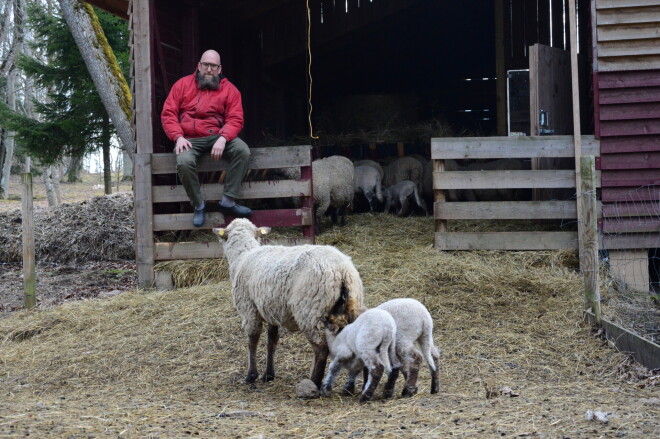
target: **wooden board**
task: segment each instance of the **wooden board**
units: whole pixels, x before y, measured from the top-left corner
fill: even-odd
[[[576,200],[567,201],[527,201],[523,202],[515,201],[485,202],[434,202],[434,218],[446,220],[469,219],[575,219],[577,215]]]
[[[602,235],[600,245],[599,243],[599,248],[604,249],[629,249],[652,248],[660,248],[660,232],[653,232],[655,233],[618,235]]]
[[[610,217],[602,219],[602,227],[601,232],[609,234],[634,233],[653,233],[660,230],[660,217],[654,217]]]
[[[155,259],[159,261],[167,260],[202,259],[221,259],[224,255],[222,244],[218,241],[210,241],[208,242],[190,242],[168,243],[157,243],[155,250]],[[302,238],[287,238],[275,240],[263,240],[262,244],[279,245],[291,245],[314,244],[314,238],[300,237]]]
[[[652,186],[647,188],[643,187],[641,188],[632,187],[634,188],[602,188],[602,194],[601,198],[604,203],[615,202],[628,202],[626,203],[649,201],[655,201],[660,200],[660,186]]]
[[[153,215],[153,230],[158,231],[189,230],[199,230],[210,229],[214,227],[223,227],[229,224],[235,217],[223,215],[218,212],[207,212],[204,226],[197,228],[192,225],[193,213]],[[250,218],[253,223],[257,225],[267,224],[270,227],[281,227],[304,226],[312,225],[312,210],[308,208],[302,208],[300,209],[289,209],[269,210],[265,211],[255,210]]]
[[[651,370],[660,368],[660,346],[644,338],[605,319],[601,319],[601,325],[605,331],[605,337],[612,342],[620,352],[627,353],[633,356],[636,361]],[[595,324],[595,316],[588,312],[586,313],[592,324]]]
[[[248,165],[249,169],[258,169],[281,168],[310,166],[310,152],[311,146],[307,145],[301,146],[292,146],[261,148],[250,148],[251,157]],[[159,153],[153,154],[152,163],[152,170],[153,174],[171,174],[176,173],[176,155],[173,153]],[[198,172],[208,172],[228,169],[228,163],[224,160],[214,161],[208,155],[204,155],[198,163]]]
[[[451,189],[495,189],[518,188],[575,188],[575,170],[550,170],[524,171],[456,171],[434,172],[433,177],[433,188],[442,190]]]
[[[577,232],[501,232],[479,233],[450,232],[452,233],[435,233],[435,247],[440,250],[551,250],[578,249],[578,239]]]
[[[635,169],[631,170],[610,170],[601,172],[601,187],[635,187],[651,185],[660,185],[660,172],[656,169]]]
[[[307,196],[311,196],[312,190],[312,181],[296,180],[286,180],[274,181],[243,182],[241,186],[241,199],[254,199],[277,198]],[[153,187],[153,203],[172,202],[184,202],[189,200],[184,188],[180,185],[174,186],[170,185]],[[223,193],[224,185],[220,184],[202,184],[201,189],[204,200],[221,200]]]
[[[536,136],[541,135],[539,120],[539,115],[542,110],[548,114],[548,129],[553,130],[555,135],[568,135],[573,133],[572,93],[571,86],[571,67],[570,52],[540,44],[534,44],[530,49],[529,61],[530,65],[530,109],[531,135]],[[547,166],[539,169],[549,169]]]
[[[517,158],[566,157],[574,157],[573,136],[530,136],[508,137],[497,136],[499,137],[470,137],[448,138],[431,138],[431,159],[484,159]],[[589,155],[600,156],[599,141],[592,136],[582,136],[582,153],[585,157]]]
[[[606,170],[615,170],[622,169],[626,170],[641,169],[656,169],[660,177],[660,152],[650,152],[640,153],[626,152],[628,153],[616,154],[604,154],[601,158],[601,169]]]
[[[655,151],[660,151],[660,139],[656,136],[649,136],[639,135],[641,136],[617,137],[606,137],[601,139],[601,154],[616,153],[638,152]]]

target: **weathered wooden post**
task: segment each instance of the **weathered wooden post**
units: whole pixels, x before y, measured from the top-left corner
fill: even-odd
[[[582,211],[582,218],[583,222],[580,252],[581,266],[584,279],[585,293],[585,305],[591,309],[595,317],[596,324],[601,325],[601,316],[599,282],[598,238],[597,231],[597,208],[595,176],[595,158],[591,156],[581,157],[580,163],[581,185],[580,191],[582,196],[578,198],[581,202],[577,209]]]
[[[36,280],[35,257],[34,222],[33,200],[32,173],[21,173],[23,186],[22,203],[22,233],[23,255],[24,298],[25,296],[24,305],[28,310],[36,306]]]

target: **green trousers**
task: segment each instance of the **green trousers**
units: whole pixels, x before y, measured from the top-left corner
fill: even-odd
[[[199,208],[205,203],[201,191],[199,179],[197,173],[197,162],[202,155],[210,153],[215,142],[219,136],[215,135],[206,137],[186,139],[193,145],[190,149],[177,155],[177,172],[180,180],[185,189],[193,208]],[[226,143],[222,158],[229,162],[229,167],[224,182],[224,194],[233,198],[239,198],[241,183],[247,171],[250,154],[249,146],[238,137]]]

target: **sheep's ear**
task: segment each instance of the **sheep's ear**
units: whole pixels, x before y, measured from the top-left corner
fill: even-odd
[[[259,227],[257,230],[258,237],[259,236],[264,236],[271,232],[271,228],[269,227]]]
[[[221,238],[226,238],[226,229],[224,228],[213,228],[212,230],[214,234],[218,235]]]

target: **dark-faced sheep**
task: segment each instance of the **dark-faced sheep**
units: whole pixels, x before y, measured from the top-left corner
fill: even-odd
[[[257,238],[268,233],[270,229],[266,227],[257,227],[247,219],[235,219],[225,228],[213,229],[223,242],[224,254],[229,264],[233,303],[241,318],[242,327],[248,337],[249,343],[248,371],[245,381],[251,383],[257,379],[256,351],[263,324],[268,324],[267,366],[261,380],[269,381],[275,378],[274,356],[279,337],[279,328],[283,327],[291,331],[302,331],[313,346],[315,356],[310,379],[319,387],[322,380],[329,351],[324,332],[328,318],[343,318],[349,323],[355,319],[363,302],[363,287],[361,279],[350,258],[332,246],[312,245],[289,246],[261,245]]]

